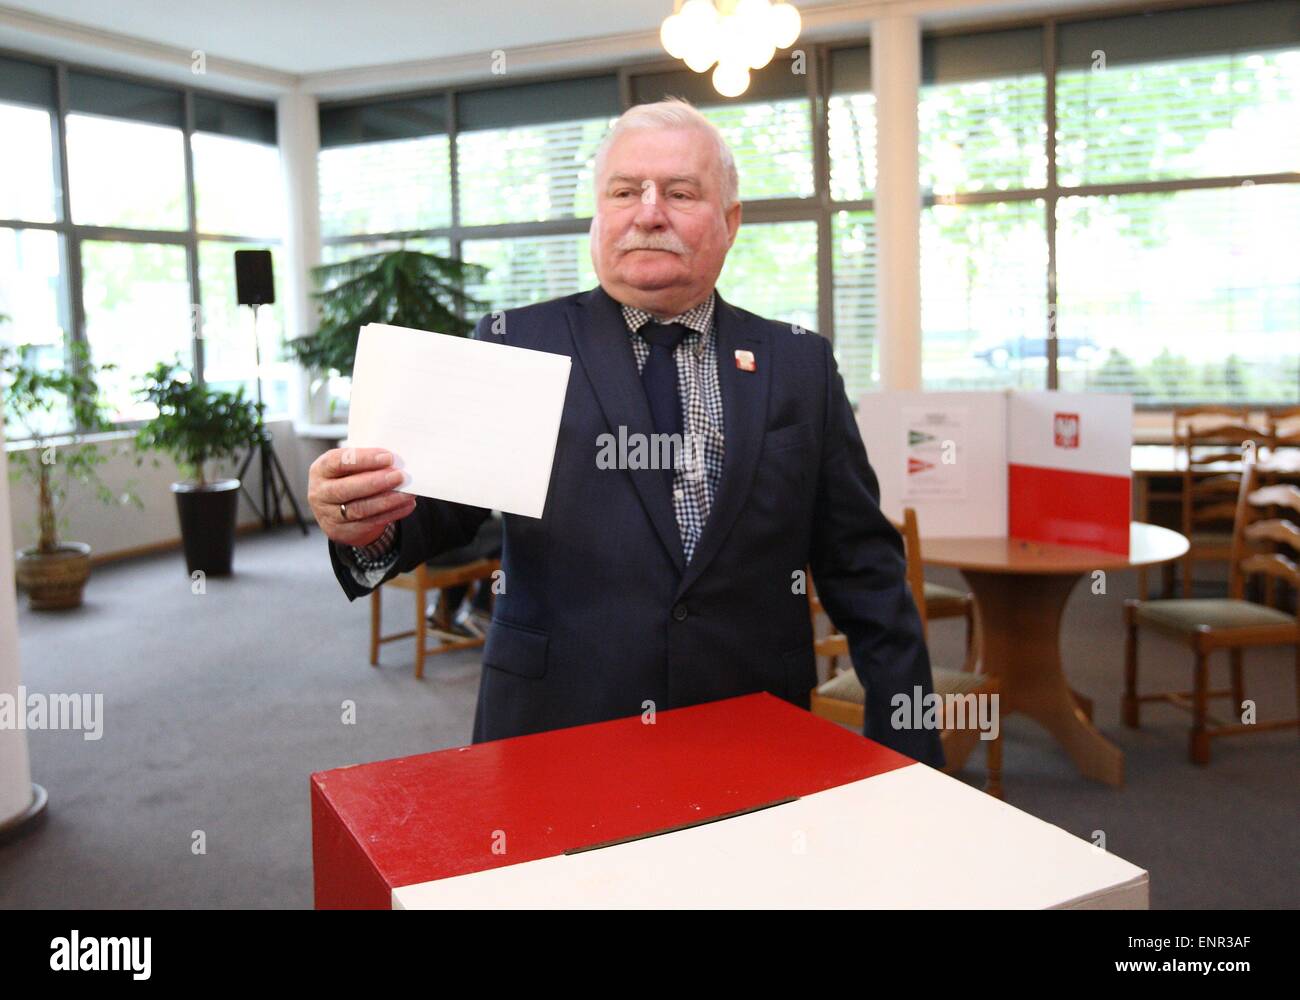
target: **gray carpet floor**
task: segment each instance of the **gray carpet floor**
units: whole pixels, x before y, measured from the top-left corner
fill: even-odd
[[[367,665],[368,609],[365,600],[349,604],[331,574],[323,538],[285,530],[239,538],[234,578],[209,580],[206,594],[194,594],[178,552],[98,567],[89,583],[84,609],[60,613],[19,611],[23,674],[29,692],[103,692],[105,718],[103,739],[88,742],[77,732],[29,732],[34,779],[50,791],[49,819],[35,833],[0,847],[0,906],[11,908],[148,907],[309,907],[312,901],[308,775],[335,766],[425,752],[469,743],[479,669],[477,650],[432,658],[422,682],[413,678],[410,642],[384,646],[379,670]],[[1066,615],[1064,653],[1074,687],[1095,699],[1097,724],[1126,754],[1127,784],[1116,790],[1083,780],[1043,731],[1017,716],[1004,722],[1004,788],[1009,803],[1086,839],[1103,830],[1107,849],[1149,870],[1154,908],[1275,908],[1300,906],[1300,739],[1291,731],[1214,741],[1212,765],[1200,769],[1186,760],[1188,717],[1172,707],[1149,707],[1141,731],[1127,730],[1117,722],[1122,672],[1121,600],[1137,586],[1131,575],[1110,577],[1106,596],[1078,587]],[[1247,695],[1258,700],[1260,718],[1281,718],[1296,712],[1294,671],[1289,651],[1258,651],[1247,656]],[[1167,688],[1188,687],[1191,662],[1185,650],[1153,638],[1144,645],[1145,683]],[[948,621],[931,626],[934,661],[955,666],[961,659],[961,623]],[[406,628],[413,614],[409,592],[387,594],[388,626]],[[976,750],[963,777],[977,786],[982,780],[983,750]],[[356,703],[356,724],[342,722],[345,701]],[[956,574],[935,573],[939,582],[958,583]]]

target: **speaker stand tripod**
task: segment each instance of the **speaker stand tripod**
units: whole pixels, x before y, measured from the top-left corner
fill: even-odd
[[[251,447],[237,474],[241,490],[262,521],[264,531],[284,523],[281,502],[286,499],[293,512],[293,519],[305,536],[309,533],[285,473],[265,428],[262,415],[263,392],[261,375],[260,344],[257,330],[259,305],[252,305],[255,354],[257,378],[258,424],[258,442]],[[255,455],[260,459],[261,507],[253,498],[246,487],[246,475]]]

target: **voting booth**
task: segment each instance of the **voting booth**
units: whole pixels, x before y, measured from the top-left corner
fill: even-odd
[[[315,773],[310,782],[316,908],[937,908],[1145,908],[1148,904],[1148,873],[1092,844],[930,768],[765,693],[680,709]]]
[[[1089,547],[1127,556],[1131,513],[1132,397],[1127,395],[1070,393],[1054,391],[1009,391],[1001,392],[882,392],[863,395],[856,416],[870,461],[880,481],[882,509],[897,521],[905,507],[915,507],[924,537],[1010,537],[1034,541]]]

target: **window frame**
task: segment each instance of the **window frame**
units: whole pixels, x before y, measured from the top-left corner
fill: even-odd
[[[261,234],[206,233],[198,229],[192,136],[209,130],[196,128],[195,100],[242,106],[276,115],[274,103],[200,87],[184,86],[144,76],[61,60],[50,59],[15,50],[0,49],[0,56],[49,69],[54,75],[54,105],[48,109],[52,119],[57,218],[52,223],[0,218],[0,228],[45,230],[59,234],[63,279],[58,306],[60,314],[69,318],[66,340],[87,345],[81,244],[86,241],[180,245],[186,252],[186,271],[191,309],[201,318],[202,302],[199,268],[199,246],[206,241],[282,247],[284,237]],[[182,106],[181,134],[183,147],[186,225],[183,229],[161,230],[82,224],[72,222],[72,196],[68,166],[67,115],[86,113],[69,108],[69,74],[84,74],[177,94]],[[191,324],[191,348],[196,382],[204,382],[204,365],[202,323]],[[114,425],[115,432],[138,429],[142,421],[123,421]],[[87,433],[88,427],[68,427],[64,433]],[[30,439],[6,438],[13,445]]]

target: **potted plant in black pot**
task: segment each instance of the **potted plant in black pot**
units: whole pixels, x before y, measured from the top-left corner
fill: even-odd
[[[61,365],[55,368],[41,362],[42,345],[25,344],[13,349],[0,347],[0,393],[3,397],[6,427],[25,432],[24,438],[31,446],[9,452],[11,480],[28,480],[37,495],[37,544],[17,551],[15,577],[27,593],[32,610],[70,609],[82,606],[84,588],[91,570],[91,547],[87,543],[60,538],[68,523],[65,507],[77,486],[84,487],[105,503],[143,505],[129,481],[122,491],[113,491],[99,476],[98,468],[114,453],[124,455],[130,450],[86,440],[88,434],[112,430],[96,380],[98,373],[113,370],[114,365],[93,366],[86,345],[75,341],[68,346]]]
[[[187,569],[192,576],[198,570],[211,577],[231,574],[240,482],[237,478],[208,479],[208,464],[234,457],[237,453],[262,442],[265,434],[261,420],[263,404],[244,398],[242,385],[234,393],[197,383],[178,362],[161,362],[143,377],[143,385],[136,395],[156,406],[158,413],[137,431],[136,444],[143,451],[157,450],[172,456],[185,479],[170,486],[176,498]]]

